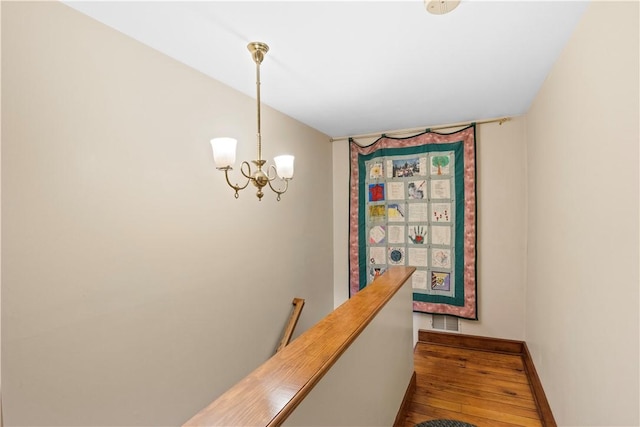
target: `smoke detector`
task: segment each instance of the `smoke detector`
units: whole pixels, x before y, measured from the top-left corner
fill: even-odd
[[[426,10],[431,13],[437,15],[442,15],[450,12],[454,10],[459,4],[461,0],[424,0]]]

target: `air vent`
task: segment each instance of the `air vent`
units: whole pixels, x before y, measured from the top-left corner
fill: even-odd
[[[432,328],[437,330],[452,331],[459,331],[459,322],[457,317],[445,315],[440,315],[432,314]]]

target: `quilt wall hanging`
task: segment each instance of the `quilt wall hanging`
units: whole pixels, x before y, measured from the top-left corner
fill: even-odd
[[[350,198],[349,241],[350,297],[362,289],[391,266],[400,265],[415,266],[416,270],[412,276],[414,311],[435,314],[443,314],[477,320],[476,245],[476,179],[475,124],[456,132],[447,134],[427,131],[418,135],[402,138],[382,137],[369,146],[360,146],[350,138]]]

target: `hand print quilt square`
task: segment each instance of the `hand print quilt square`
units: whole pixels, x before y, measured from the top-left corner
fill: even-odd
[[[362,146],[350,139],[350,188],[349,251],[350,296],[363,289],[391,266],[402,265],[417,267],[412,277],[414,312],[451,315],[477,321],[476,229],[476,183],[475,124],[458,131],[446,134],[428,131],[406,138],[381,137],[371,145]]]

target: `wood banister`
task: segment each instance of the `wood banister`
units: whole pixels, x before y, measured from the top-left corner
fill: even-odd
[[[305,397],[385,305],[409,278],[416,268],[410,267],[393,267],[301,335],[295,340],[268,360],[185,423],[183,426],[280,426]]]
[[[288,345],[290,341],[291,337],[299,319],[302,310],[304,306],[305,300],[301,298],[294,298],[292,302],[294,307],[286,327],[282,338],[276,350],[278,352]]]

